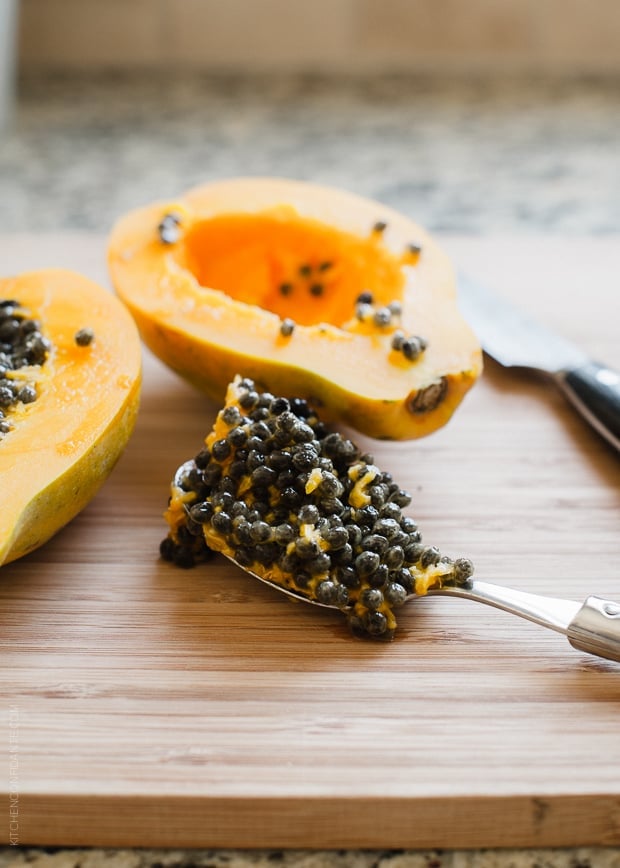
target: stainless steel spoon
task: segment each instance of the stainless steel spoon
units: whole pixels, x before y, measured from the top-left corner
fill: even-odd
[[[467,599],[500,609],[565,635],[574,648],[601,657],[620,662],[620,604],[597,596],[590,596],[582,603],[560,598],[549,597],[520,591],[507,587],[471,579],[464,585],[430,589],[426,595],[410,594],[406,600],[419,599],[423,596],[440,595]],[[240,564],[228,555],[224,555],[247,573],[292,598],[326,608],[337,609],[337,606],[322,603],[294,590],[286,588]]]

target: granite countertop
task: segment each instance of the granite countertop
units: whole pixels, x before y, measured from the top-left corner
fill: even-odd
[[[192,185],[211,179],[238,175],[275,174],[341,186],[376,198],[406,212],[433,231],[463,233],[514,232],[608,234],[620,230],[620,88],[617,79],[476,78],[458,81],[448,78],[390,76],[334,80],[318,77],[154,76],[78,78],[62,75],[21,81],[19,106],[12,129],[0,140],[0,231],[92,230],[106,232],[119,213],[154,199],[174,197]]]
[[[0,867],[29,866],[33,868],[617,868],[620,864],[620,849],[604,848],[455,851],[425,850],[415,851],[246,851],[190,850],[129,850],[29,848],[25,849],[7,848],[0,851]]]
[[[173,197],[195,183],[236,175],[276,174],[337,185],[381,200],[408,213],[435,232],[606,235],[620,232],[620,82],[615,79],[467,79],[392,76],[333,80],[317,77],[151,76],[79,78],[61,75],[26,79],[20,83],[20,102],[13,126],[0,138],[0,232],[79,230],[105,233],[121,212],[154,199]],[[572,850],[359,852],[118,850],[0,847],[0,866],[29,864],[38,868],[139,868],[143,866],[225,868],[579,868],[620,868],[620,848],[583,848]]]

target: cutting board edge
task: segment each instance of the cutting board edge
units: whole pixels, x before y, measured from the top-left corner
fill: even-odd
[[[274,797],[179,796],[162,801],[158,795],[30,795],[22,799],[17,830],[12,839],[2,836],[1,843],[38,846],[177,847],[312,849],[440,848],[444,849],[601,846],[620,846],[620,792],[608,793],[533,795],[477,795],[466,798],[439,795],[431,798],[310,796]]]

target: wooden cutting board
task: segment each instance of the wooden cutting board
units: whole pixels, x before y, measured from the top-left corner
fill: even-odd
[[[433,597],[401,609],[398,637],[389,645],[352,640],[340,615],[291,602],[221,561],[186,572],[157,559],[169,482],[176,466],[196,452],[218,409],[145,353],[144,393],[137,431],[112,476],[89,507],[41,551],[0,570],[3,804],[11,804],[20,844],[72,845],[369,848],[620,844],[620,665],[577,653],[563,637],[501,612],[464,601]],[[418,519],[426,542],[453,556],[471,555],[480,578],[536,592],[582,600],[592,592],[620,600],[620,460],[542,380],[488,363],[484,377],[445,429],[417,443],[362,443],[415,496],[409,512]],[[604,361],[620,369],[619,239],[445,238],[455,259]],[[3,273],[48,265],[70,266],[106,283],[103,238],[0,236]]]

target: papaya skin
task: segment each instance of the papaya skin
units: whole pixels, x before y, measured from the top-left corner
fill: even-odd
[[[125,214],[112,229],[108,247],[108,263],[113,286],[133,315],[146,346],[168,366],[219,403],[236,373],[249,377],[273,393],[308,398],[328,421],[341,421],[372,438],[402,440],[426,436],[446,424],[480,374],[483,357],[477,340],[458,311],[453,265],[427,231],[404,216],[380,204],[346,192],[307,183],[270,178],[238,178],[201,186],[172,201],[154,203]],[[397,301],[402,309],[397,325],[406,335],[422,335],[428,347],[412,362],[390,347],[395,326],[381,329],[356,317],[356,297],[369,289],[377,306]],[[156,228],[171,213],[178,222],[178,241],[164,244]],[[286,316],[295,322],[293,334],[285,337],[280,329]],[[303,270],[312,271],[304,284]]]
[[[42,333],[52,344],[46,361],[35,373],[38,396],[35,402],[18,407],[9,417],[13,427],[0,442],[0,565],[16,560],[44,544],[87,505],[115,466],[133,431],[139,406],[141,379],[141,345],[134,321],[116,297],[102,287],[75,272],[59,269],[44,269],[0,280],[0,298],[18,300],[31,317],[40,320]],[[74,336],[80,329],[91,328],[95,338],[86,346],[79,346]]]

